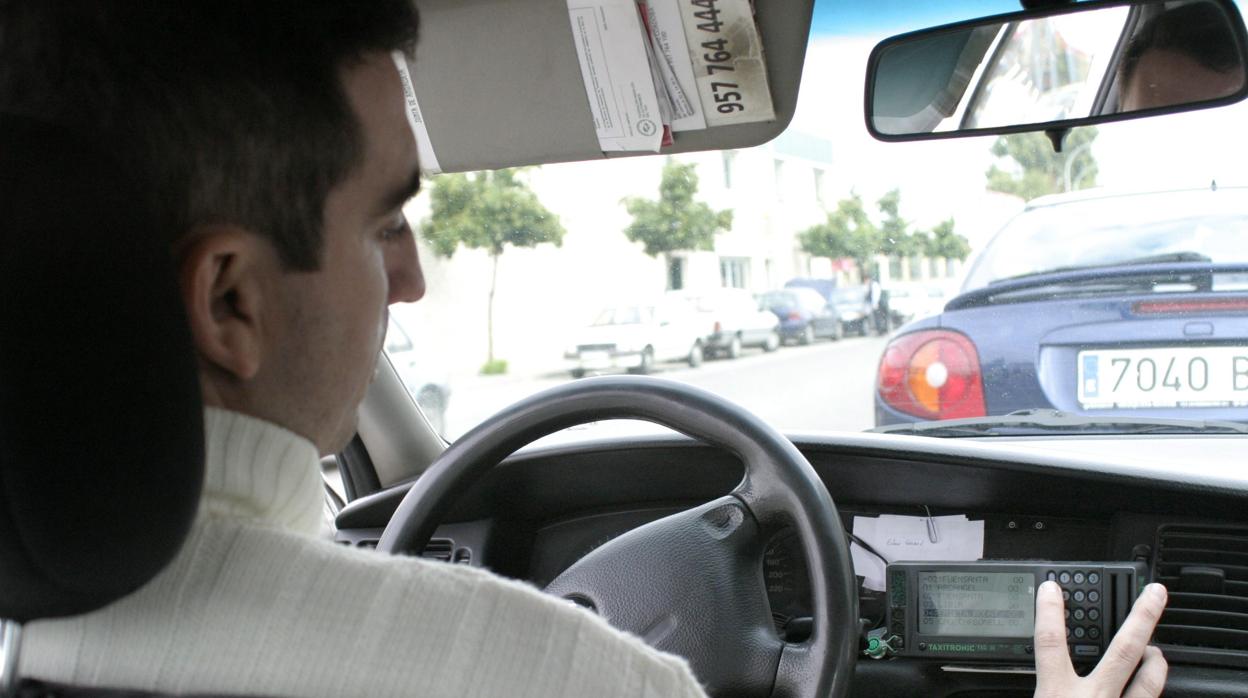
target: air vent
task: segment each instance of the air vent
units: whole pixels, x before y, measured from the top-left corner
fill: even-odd
[[[1183,658],[1235,666],[1248,666],[1248,528],[1224,526],[1163,525],[1158,529],[1153,579],[1167,585],[1169,600],[1154,638],[1158,644],[1194,650],[1190,654],[1180,652]]]
[[[454,547],[454,543],[451,539],[441,538],[432,538],[422,552],[421,557],[440,560],[447,562],[451,561]]]

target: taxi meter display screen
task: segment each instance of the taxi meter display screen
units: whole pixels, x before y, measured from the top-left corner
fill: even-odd
[[[976,637],[1022,638],[1032,636],[1034,625],[1034,576],[1024,573],[930,571],[918,573],[919,591],[918,628],[920,634],[933,635]]]

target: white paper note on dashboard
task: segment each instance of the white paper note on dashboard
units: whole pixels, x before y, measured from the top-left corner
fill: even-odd
[[[853,533],[891,562],[912,561],[974,561],[982,558],[984,541],[984,521],[970,521],[963,514],[931,517],[919,516],[882,515],[878,517],[854,516]],[[864,588],[879,591],[885,591],[885,562],[855,543],[851,547],[851,555],[856,574],[864,577]]]

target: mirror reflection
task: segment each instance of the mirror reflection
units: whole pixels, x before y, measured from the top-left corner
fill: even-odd
[[[1183,0],[1077,8],[1067,13],[1042,17],[987,20],[983,24],[911,34],[881,44],[869,78],[872,89],[869,119],[876,132],[886,135],[907,135],[1042,124],[1099,116],[1111,121],[1116,115],[1162,108],[1181,109],[1234,96],[1245,91],[1244,48],[1241,44],[1242,21],[1234,10],[1216,0]]]

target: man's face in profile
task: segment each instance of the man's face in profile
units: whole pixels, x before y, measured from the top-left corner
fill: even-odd
[[[313,441],[323,454],[341,449],[356,432],[357,412],[373,376],[387,325],[387,307],[390,303],[415,301],[424,294],[424,284],[413,236],[401,208],[414,191],[419,175],[415,142],[404,112],[404,100],[398,71],[389,54],[375,53],[339,71],[364,140],[363,156],[347,177],[331,190],[324,207],[324,237],[320,269],[310,272],[283,271],[276,280],[279,322],[270,343],[283,376],[274,397],[300,416],[294,429]]]
[[[1190,56],[1178,51],[1163,49],[1152,49],[1141,55],[1124,87],[1119,112],[1126,112],[1206,101],[1230,95],[1242,88],[1244,80],[1243,66],[1238,66],[1229,71],[1220,72],[1204,66]]]

